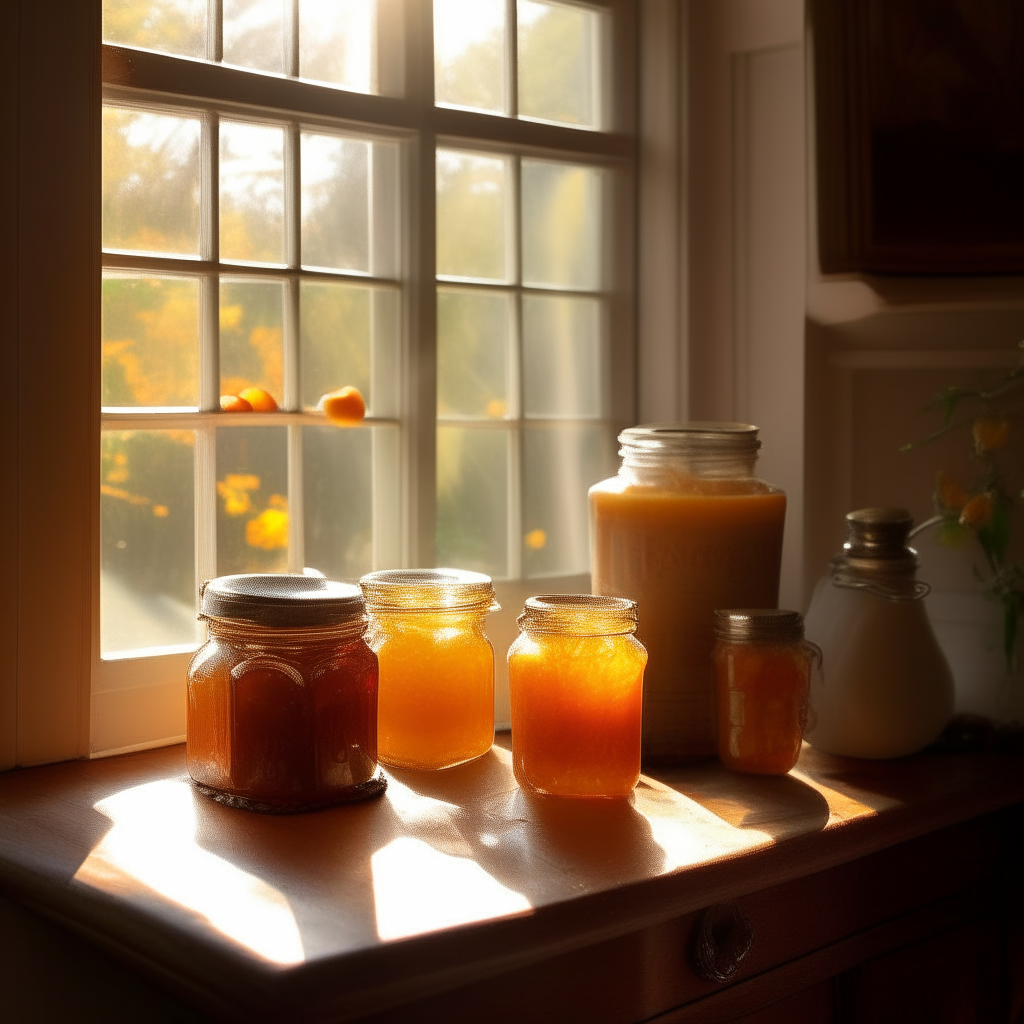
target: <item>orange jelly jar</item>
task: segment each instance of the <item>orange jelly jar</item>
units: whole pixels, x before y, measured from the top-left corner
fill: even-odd
[[[234,575],[208,581],[202,589],[202,617],[207,623],[210,637],[193,658],[188,671],[187,758],[189,774],[202,792],[224,803],[259,811],[290,812],[376,795],[384,791],[385,780],[378,771],[376,745],[378,660],[363,637],[368,625],[359,588],[315,577],[291,575]]]
[[[636,603],[628,599],[587,595],[552,595],[529,598],[518,621],[521,631],[508,653],[514,776],[524,789],[543,794],[580,797],[627,797],[640,776],[642,692],[647,652],[634,635],[637,623]]]
[[[492,747],[494,731],[494,653],[483,627],[487,612],[496,609],[492,581],[484,574],[452,569],[382,571],[366,575],[360,580],[371,621],[368,639],[379,660],[378,752],[381,761],[390,766],[415,769],[442,769],[479,757]]]
[[[798,760],[808,715],[810,675],[815,666],[821,666],[821,649],[804,639],[802,616],[795,611],[776,609],[715,610],[714,617],[715,644],[713,655],[716,685],[719,758],[730,769],[752,774],[781,775],[791,770]]]

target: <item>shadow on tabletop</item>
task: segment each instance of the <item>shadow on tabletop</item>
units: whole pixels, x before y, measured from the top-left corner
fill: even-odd
[[[776,841],[824,829],[830,819],[830,807],[827,798],[811,785],[791,775],[775,776],[750,775],[726,770],[716,758],[676,768],[659,770],[653,776],[700,805],[734,828],[761,831]]]

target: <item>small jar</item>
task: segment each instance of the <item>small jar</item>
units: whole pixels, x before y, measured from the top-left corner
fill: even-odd
[[[209,639],[194,655],[188,670],[187,759],[189,773],[201,791],[222,802],[258,811],[291,812],[377,795],[386,785],[378,770],[376,749],[377,659],[363,637],[367,627],[362,594],[353,586],[308,576],[255,574],[220,577],[203,584],[201,617],[208,623]]]
[[[627,599],[586,595],[550,595],[529,598],[518,621],[521,632],[508,651],[513,767],[519,785],[532,792],[561,796],[619,798],[629,796],[640,776],[643,677],[648,653],[634,635],[637,624],[636,603]]]
[[[650,653],[644,686],[643,757],[645,765],[669,765],[714,755],[717,750],[713,662],[713,612],[719,608],[777,607],[786,501],[785,492],[754,476],[760,445],[757,426],[723,421],[641,425],[623,431],[619,436],[622,464],[617,476],[594,485],[590,490],[593,593],[628,598],[638,603],[639,638]]]
[[[381,762],[394,767],[417,769],[443,769],[479,757],[492,747],[494,731],[494,653],[484,629],[486,614],[497,609],[491,578],[479,573],[450,569],[374,571],[360,580],[371,621],[368,639],[379,660],[378,752]]]
[[[906,509],[882,507],[855,510],[846,515],[847,539],[842,550],[832,560],[829,575],[817,583],[806,618],[806,634],[821,646],[829,666],[827,684],[812,686],[811,705],[816,721],[806,738],[813,747],[834,754],[866,758],[894,758],[918,752],[939,737],[954,710],[954,682],[950,666],[935,636],[923,601],[931,588],[916,578],[917,554],[908,544],[913,519]]]
[[[798,612],[778,609],[716,610],[714,618],[715,646],[713,655],[716,683],[718,743],[720,761],[730,769],[751,774],[784,775],[797,763],[808,716],[811,669],[821,666],[821,651],[817,646],[804,640],[803,620]]]

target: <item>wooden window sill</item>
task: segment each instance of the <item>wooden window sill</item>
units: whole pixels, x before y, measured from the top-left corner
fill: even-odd
[[[390,772],[388,792],[378,800],[291,817],[263,816],[223,807],[196,794],[186,779],[183,746],[17,771],[0,776],[0,893],[78,932],[209,1013],[246,1019],[347,1020],[403,1006],[678,920],[710,905],[783,885],[1004,809],[1024,800],[1024,755],[1007,753],[927,754],[895,762],[862,762],[821,755],[806,747],[794,773],[782,778],[744,777],[707,761],[642,780],[631,804],[530,798],[515,786],[505,735],[484,758],[440,773]],[[646,1010],[664,1009],[652,995]]]

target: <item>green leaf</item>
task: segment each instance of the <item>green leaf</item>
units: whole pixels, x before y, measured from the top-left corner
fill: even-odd
[[[970,539],[970,529],[961,525],[956,519],[947,518],[940,527],[937,535],[939,543],[953,550],[958,550],[964,547]]]
[[[996,500],[994,504],[991,521],[988,525],[977,530],[978,538],[989,561],[991,567],[995,572],[1005,563],[1010,537],[1010,521],[1008,504],[1004,501]]]

